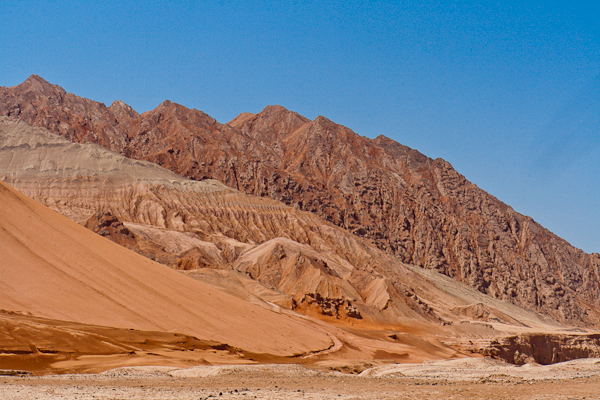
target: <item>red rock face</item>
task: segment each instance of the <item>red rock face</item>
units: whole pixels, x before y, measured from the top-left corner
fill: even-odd
[[[0,88],[0,114],[20,118],[33,125],[45,127],[74,141],[97,143],[130,157],[155,162],[179,174],[195,179],[214,178],[245,193],[274,198],[299,209],[312,212],[357,235],[372,241],[376,246],[408,263],[439,271],[495,297],[544,313],[563,321],[596,325],[585,312],[589,304],[598,304],[600,293],[598,256],[587,255],[469,182],[442,159],[434,160],[382,136],[370,140],[323,117],[311,121],[279,106],[269,106],[257,114],[242,114],[228,124],[221,124],[202,112],[166,101],[154,110],[138,115],[121,101],[109,107],[68,93],[34,75],[21,85],[11,88]]]
[[[12,88],[0,88],[0,104],[2,104],[2,115],[11,116],[22,119],[34,126],[42,126],[75,142],[93,142],[118,152],[124,145],[126,136],[123,127],[132,118],[137,117],[137,113],[122,102],[116,102],[109,107],[97,102],[82,98],[69,93],[57,85],[52,85],[36,75],[32,75],[22,84]]]

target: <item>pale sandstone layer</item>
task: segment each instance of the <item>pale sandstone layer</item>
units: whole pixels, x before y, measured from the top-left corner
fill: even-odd
[[[195,179],[213,178],[246,193],[272,198],[302,210],[313,212],[336,225],[375,243],[380,249],[397,256],[404,262],[439,271],[484,293],[545,314],[563,322],[598,327],[600,319],[596,311],[600,297],[600,256],[586,254],[472,184],[442,159],[434,160],[382,136],[372,140],[359,136],[349,129],[321,117],[312,121],[278,106],[270,106],[257,114],[244,113],[227,124],[220,124],[204,113],[166,101],[153,110],[140,115],[120,101],[109,107],[68,93],[35,75],[19,86],[0,89],[0,114],[16,117],[78,142],[94,142],[131,157],[155,162],[179,174]]]

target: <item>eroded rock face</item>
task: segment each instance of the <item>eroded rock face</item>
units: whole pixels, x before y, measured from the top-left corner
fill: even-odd
[[[181,265],[184,261],[172,252],[170,252],[156,242],[148,239],[144,236],[136,235],[123,224],[123,222],[109,211],[98,211],[90,217],[84,224],[85,227],[104,237],[150,259],[169,266]]]
[[[282,292],[292,296],[292,309],[307,313],[313,313],[330,316],[337,318],[348,318],[363,319],[359,308],[364,308],[364,296],[369,292],[367,288],[353,284],[354,277],[360,273],[360,269],[340,258],[327,256],[317,251],[307,244],[301,244],[290,239],[274,238],[246,252],[234,261],[233,269],[244,273],[269,287],[276,288]]]
[[[181,270],[210,269],[231,270],[259,283],[252,288],[260,299],[265,294],[265,301],[277,301],[298,311],[343,319],[365,319],[372,323],[398,324],[401,318],[412,318],[438,323],[442,320],[433,309],[418,299],[413,287],[425,292],[429,283],[397,261],[368,243],[310,213],[301,211],[274,200],[247,195],[215,181],[191,181],[153,164],[129,159],[94,144],[73,143],[42,128],[33,128],[22,121],[0,116],[0,178],[29,196],[85,225],[98,233],[148,257]]]
[[[487,347],[480,350],[482,354],[518,365],[522,365],[528,363],[535,363],[546,365],[582,358],[595,358],[600,356],[600,335],[596,334],[592,335],[580,335],[558,334],[553,335],[545,334],[525,334],[521,335],[506,337],[498,341],[494,341]]]
[[[67,92],[59,86],[50,84],[36,75],[32,75],[22,84],[8,90],[1,88],[0,103],[3,109],[1,115],[19,118],[35,126],[42,126],[74,142],[94,142],[113,150],[119,150],[124,146],[126,135],[123,128],[130,119],[139,116],[136,112],[124,103],[119,101],[108,107],[101,103],[82,98]]]
[[[484,293],[573,324],[599,326],[597,315],[588,311],[600,302],[599,264],[598,256],[591,256],[574,247],[469,182],[444,160],[434,160],[382,136],[371,141],[321,116],[312,121],[278,106],[269,106],[257,114],[243,113],[228,124],[220,124],[204,113],[166,101],[154,110],[138,115],[120,102],[109,107],[69,94],[33,75],[20,86],[0,89],[0,115],[14,116],[78,142],[95,142],[133,158],[155,162],[179,174],[194,179],[213,178],[246,193],[275,199],[298,209],[314,213],[408,263],[439,271]],[[247,232],[247,236],[262,242],[260,232]]]
[[[109,212],[102,213],[98,212],[87,220],[85,224],[85,227],[97,233],[102,236],[109,237],[117,243],[125,245],[134,243],[135,239],[134,235],[114,216]]]

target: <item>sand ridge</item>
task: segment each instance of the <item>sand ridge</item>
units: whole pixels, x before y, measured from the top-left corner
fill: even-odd
[[[326,334],[291,316],[278,314],[243,301],[129,251],[99,236],[17,192],[4,184],[0,184],[0,243],[3,259],[0,265],[2,278],[0,297],[0,308],[31,313],[41,317],[60,319],[115,327],[178,332],[225,343],[251,351],[287,355],[298,354],[326,349],[333,344]]]

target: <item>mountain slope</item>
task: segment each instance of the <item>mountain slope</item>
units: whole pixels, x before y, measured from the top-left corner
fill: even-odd
[[[440,281],[434,272],[429,276],[423,274],[424,270],[407,266],[363,240],[311,213],[303,212],[273,200],[247,195],[214,181],[193,181],[179,176],[154,164],[128,159],[94,144],[73,143],[42,128],[33,128],[22,121],[0,117],[0,178],[30,196],[98,232],[140,253],[187,272],[192,277],[208,282],[233,294],[269,307],[268,302],[338,323],[360,326],[401,329],[416,323],[434,331],[444,324],[480,318],[461,311],[476,307],[473,302],[484,304],[488,311],[487,321],[496,319],[504,325],[499,330],[509,330],[527,325],[532,329],[555,329],[560,324],[478,293],[479,297],[452,288],[452,280]]]
[[[2,184],[0,188],[0,242],[2,285],[0,308],[8,311],[0,321],[2,360],[20,368],[55,371],[57,367],[81,371],[141,363],[243,362],[244,356],[253,360],[288,361],[280,356],[294,355],[294,361],[332,365],[383,358],[406,362],[465,356],[439,342],[440,338],[474,337],[499,337],[520,332],[568,332],[572,329],[542,316],[485,296],[437,273],[423,275],[424,270],[407,266],[341,229],[313,216],[272,200],[248,196],[216,182],[192,182],[150,163],[128,159],[94,144],[77,144],[25,123],[1,117],[0,122],[0,176],[78,220],[99,206],[133,218],[138,222],[126,224],[137,234],[164,238],[165,252],[194,253],[207,262],[209,253],[223,264],[187,271],[188,276],[150,262],[78,226]],[[454,311],[473,308],[472,302],[483,303],[490,326],[477,323],[481,318]],[[325,322],[304,318],[267,301],[281,302],[293,297],[289,308],[324,318]],[[211,352],[224,348],[222,342],[246,350],[242,352],[230,348],[218,357]],[[177,332],[194,337],[159,334],[166,331]],[[186,355],[189,349],[203,352]],[[211,284],[192,281],[191,276]]]
[[[40,317],[75,321],[83,323],[135,329],[178,332],[224,343],[251,351],[287,355],[323,350],[331,346],[332,342],[328,335],[298,319],[272,312],[238,299],[129,251],[116,244],[104,239],[3,184],[0,183],[0,250],[2,257],[0,267],[2,278],[0,296],[0,309],[30,313]]]
[[[379,248],[398,257],[404,262],[439,271],[482,292],[570,323],[599,326],[598,316],[594,311],[600,300],[599,257],[582,252],[469,182],[442,159],[434,160],[384,137],[367,139],[321,116],[311,121],[281,107],[271,105],[258,114],[244,113],[226,125],[220,124],[205,114],[167,101],[154,110],[138,115],[119,102],[109,107],[69,94],[33,75],[20,86],[0,89],[0,115],[11,115],[79,142],[95,142],[133,158],[155,162],[179,174],[195,179],[213,178],[246,193],[272,198],[299,209],[312,212],[341,227],[376,244]]]

